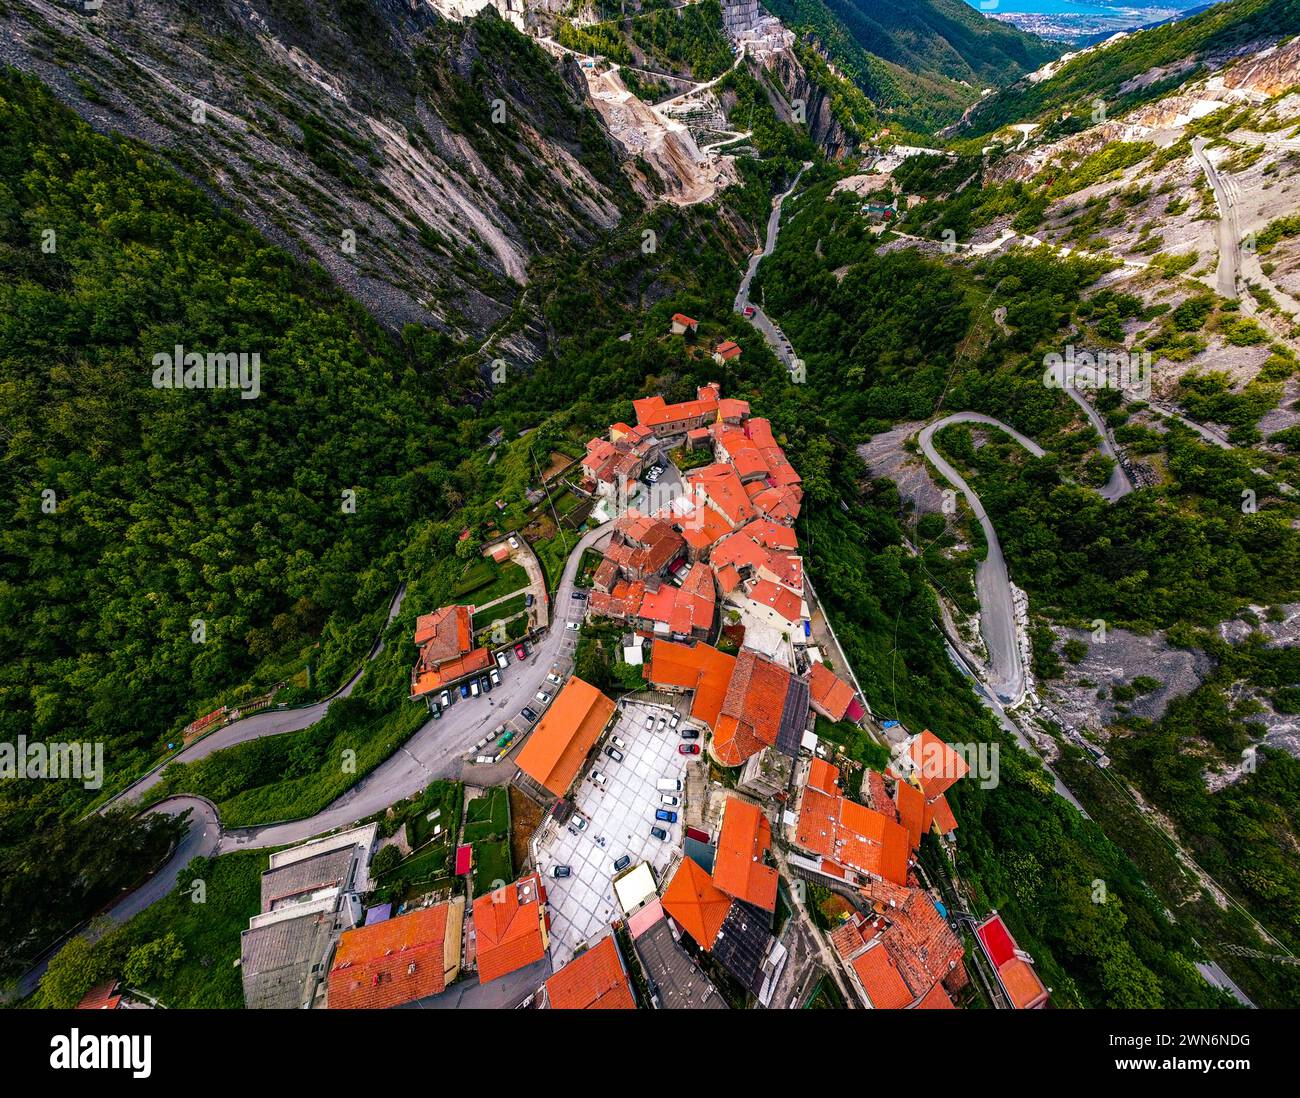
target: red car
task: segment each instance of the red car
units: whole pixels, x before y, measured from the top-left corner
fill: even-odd
[[[743,315],[747,318],[752,318],[755,314],[755,307],[751,306],[746,306],[743,311]]]
[[[678,749],[680,754],[687,755],[694,755],[700,753],[700,748],[698,744],[694,743],[685,743],[680,745]]]
[[[527,658],[527,651],[522,643],[517,645],[514,650],[517,659],[522,662]]]

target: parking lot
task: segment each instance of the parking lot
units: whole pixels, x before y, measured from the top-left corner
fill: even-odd
[[[632,866],[643,860],[651,863],[660,879],[682,840],[682,805],[667,809],[680,815],[677,824],[654,820],[656,809],[663,808],[656,782],[664,776],[684,781],[687,758],[679,753],[679,729],[657,730],[658,720],[673,715],[668,707],[643,703],[627,703],[610,732],[600,741],[591,768],[573,792],[579,814],[589,821],[586,829],[575,832],[572,826],[557,829],[539,850],[540,867],[545,875],[552,919],[551,955],[555,970],[569,961],[578,947],[605,935],[610,923],[621,916],[612,887],[615,860],[628,854]],[[623,761],[617,763],[604,753],[613,735],[626,742]],[[550,873],[555,865],[570,865],[571,877],[556,880]],[[669,835],[665,842],[650,836],[651,826],[662,827]],[[656,731],[646,729],[646,716],[655,718]],[[599,772],[605,779],[603,786],[594,781],[591,772]]]

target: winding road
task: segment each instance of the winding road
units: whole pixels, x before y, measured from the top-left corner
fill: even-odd
[[[182,870],[196,857],[292,844],[363,819],[423,790],[434,779],[460,777],[466,756],[476,742],[531,703],[538,710],[535,697],[552,665],[572,656],[578,633],[567,624],[581,620],[587,604],[571,597],[584,551],[609,540],[613,523],[607,523],[583,534],[570,553],[556,593],[552,626],[522,663],[512,660],[500,686],[476,699],[458,699],[439,720],[429,719],[400,749],[320,813],[302,819],[227,830],[223,829],[217,805],[202,797],[183,793],[160,801],[146,811],[174,816],[188,815],[188,829],[164,864],[143,883],[98,916],[109,925],[122,924],[171,892]],[[228,725],[165,761],[102,807],[134,800],[157,784],[164,768],[172,763],[192,761],[251,740],[308,728],[323,717],[333,699],[350,695],[364,672],[364,664],[346,685],[326,699],[300,709],[265,712]],[[33,993],[60,941],[18,980],[17,991],[21,997]],[[517,768],[507,759],[493,767],[476,769],[477,780],[508,779]],[[397,617],[405,591],[404,584],[389,606],[388,625]],[[382,634],[370,651],[367,662],[383,651]]]

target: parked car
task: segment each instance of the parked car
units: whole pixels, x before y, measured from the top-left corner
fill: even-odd
[[[534,723],[538,718],[537,714],[529,707],[525,707],[521,710],[521,714],[529,724]]]
[[[657,730],[661,732],[665,730],[667,722],[666,723],[666,718],[660,717],[657,724]]]
[[[696,729],[687,727],[680,730],[680,737],[684,740],[695,740],[699,738],[699,731]]]
[[[630,865],[631,859],[629,855],[620,856],[613,864],[615,873],[620,872],[625,869]]]
[[[535,596],[531,593],[527,593],[525,603],[526,607],[532,607],[535,600]]]
[[[620,762],[624,760],[624,755],[619,750],[612,746],[607,746],[604,753],[609,757],[616,762]]]
[[[517,658],[521,662],[527,658],[528,652],[524,644],[521,642],[515,646],[514,652]]]
[[[603,786],[606,782],[606,778],[599,770],[592,770],[590,774],[591,779],[597,786]]]
[[[570,822],[571,827],[579,832],[585,830],[588,826],[588,820],[579,814],[575,813]]]
[[[490,679],[492,684],[498,686],[501,684],[501,680],[499,672],[497,669],[493,668],[489,673]]]
[[[501,651],[496,654],[495,658],[498,667],[502,670],[505,670],[508,666],[508,655],[505,651]]]
[[[698,744],[694,743],[682,743],[678,749],[679,753],[683,755],[696,755],[700,753],[700,748]]]
[[[441,693],[440,698],[440,702],[443,708],[449,708],[452,703],[452,699],[448,690],[444,689]]]
[[[486,693],[491,691],[492,685],[491,681],[488,675],[482,675],[479,680],[479,685],[482,691]]]
[[[567,629],[574,630],[579,630],[581,627],[581,622],[573,621],[568,621],[566,624]]]
[[[434,720],[440,719],[442,712],[441,708],[436,702],[432,709],[432,716]]]
[[[680,719],[678,714],[674,713],[670,716],[668,725],[670,729],[675,729],[678,727]]]
[[[655,811],[655,816],[656,820],[672,823],[676,823],[678,818],[677,813],[662,808]]]
[[[549,703],[551,699],[551,695],[544,691],[540,690],[536,693],[535,697],[543,706]]]
[[[575,590],[571,593],[573,598],[581,600],[586,600],[588,596],[588,592],[581,590]]]
[[[679,798],[668,794],[660,794],[660,803],[670,807],[675,807],[679,805]]]
[[[556,865],[552,871],[552,876],[557,879],[567,878],[571,876],[571,867],[567,865]]]
[[[751,305],[752,306],[746,306],[743,311],[743,315],[747,318],[752,318],[756,313],[755,307]]]
[[[512,549],[519,549],[519,543],[517,537],[511,536],[508,541],[509,544]]]
[[[554,684],[559,684],[563,681],[560,676],[555,672],[553,671],[547,674],[547,680]]]
[[[652,826],[650,829],[650,834],[655,838],[661,841],[666,841],[668,838],[668,832],[663,828]]]
[[[627,750],[627,743],[621,738],[616,735],[612,737],[611,741],[614,746],[622,750]]]
[[[470,692],[473,697],[478,697],[480,692],[480,688],[477,680],[471,680],[470,684]]]
[[[682,788],[681,780],[667,777],[662,777],[657,780],[656,787],[660,792],[679,792]]]
[[[645,726],[648,731],[653,731],[655,723],[655,717],[651,714],[647,714],[645,720]]]
[[[470,697],[470,689],[469,684],[463,682],[460,686],[460,694],[462,698],[466,698]]]

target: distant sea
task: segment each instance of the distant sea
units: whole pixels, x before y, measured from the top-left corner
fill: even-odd
[[[1068,42],[1085,42],[1115,32],[1157,23],[1193,9],[1211,5],[1219,0],[965,0],[972,7],[986,15],[1047,38]]]

